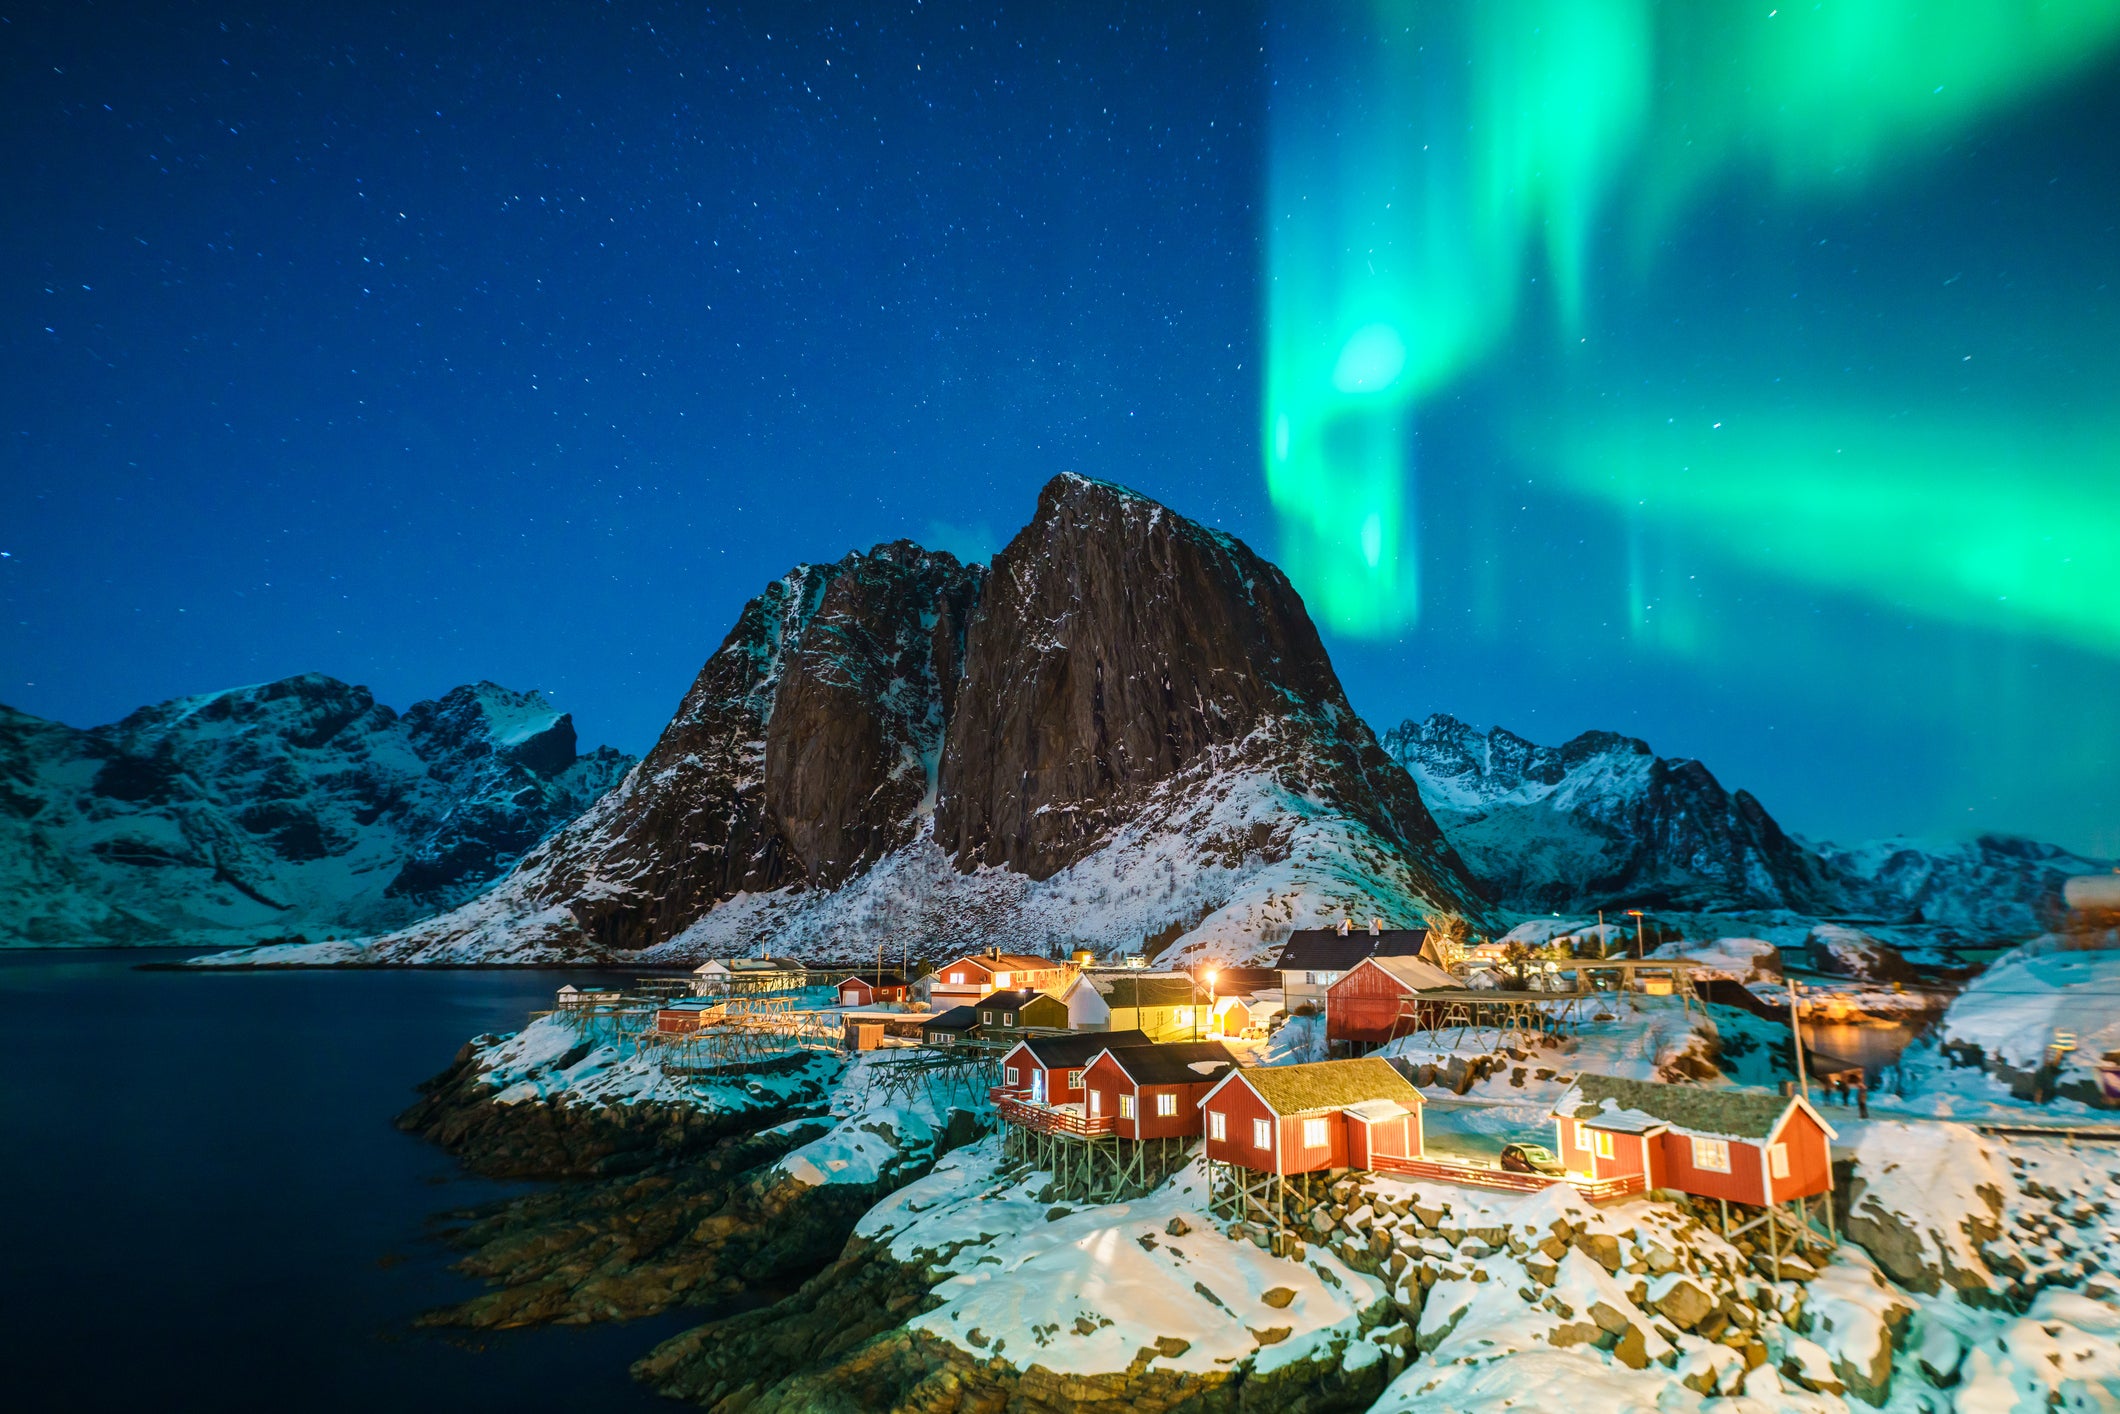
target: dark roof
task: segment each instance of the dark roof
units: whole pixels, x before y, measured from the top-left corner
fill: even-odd
[[[903,973],[897,969],[883,969],[880,974],[875,968],[862,971],[849,972],[841,976],[835,985],[842,986],[851,981],[860,981],[873,986],[905,986],[905,979]]]
[[[1335,928],[1298,930],[1292,934],[1274,965],[1281,971],[1302,970],[1347,971],[1372,954],[1410,956],[1419,955],[1428,939],[1428,929],[1388,929],[1373,935],[1363,926],[1357,926],[1342,937]]]
[[[1686,1132],[1746,1139],[1766,1139],[1796,1099],[1764,1091],[1640,1081],[1586,1072],[1576,1079],[1576,1096],[1564,1097],[1555,1113],[1598,1125],[1601,1113],[1613,1116],[1611,1127],[1635,1131],[1640,1127],[1629,1112],[1646,1116]]]
[[[1214,987],[1215,994],[1219,997],[1247,995],[1256,991],[1280,987],[1282,980],[1278,969],[1262,967],[1217,967]]]
[[[1110,1048],[1113,1059],[1137,1086],[1185,1084],[1218,1080],[1236,1065],[1236,1059],[1219,1040],[1160,1044],[1117,1045]]]
[[[1380,1099],[1394,1101],[1411,1110],[1421,1105],[1421,1094],[1386,1059],[1373,1057],[1292,1065],[1253,1067],[1243,1072],[1243,1078],[1277,1115],[1286,1116],[1344,1107]]]
[[[977,962],[990,970],[1007,971],[1032,971],[1049,970],[1063,966],[1061,960],[1031,955],[1013,954],[965,953],[947,960],[937,971],[946,971],[948,967],[959,962]]]
[[[1196,998],[1194,985],[1190,977],[1136,976],[1120,975],[1101,975],[1093,981],[1109,1007],[1130,1008],[1192,1005]]]
[[[982,1010],[992,1009],[1014,1012],[1019,1012],[1026,1006],[1045,994],[1034,989],[1013,989],[990,993],[979,1000],[975,1005]]]
[[[960,1005],[949,1009],[925,1021],[924,1029],[928,1031],[966,1031],[976,1028],[979,1024],[976,1009]]]
[[[1050,1069],[1080,1067],[1099,1052],[1109,1047],[1130,1047],[1150,1044],[1147,1035],[1139,1030],[1128,1029],[1114,1032],[1078,1032],[1030,1038],[1024,1042],[1043,1068]]]

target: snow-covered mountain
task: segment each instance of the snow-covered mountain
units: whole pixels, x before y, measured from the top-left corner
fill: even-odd
[[[619,787],[535,850],[492,892],[449,914],[357,946],[270,950],[242,960],[302,962],[632,957],[655,962],[746,949],[956,948],[993,942],[1030,952],[1077,941],[1249,960],[1289,931],[1349,911],[1407,925],[1437,906],[1487,914],[1408,777],[1351,709],[1301,601],[1282,574],[1239,542],[1116,486],[1063,475],[1043,488],[1033,521],[984,569],[903,541],[790,572],[747,605],[655,746]]]
[[[82,730],[0,708],[0,945],[231,944],[267,937],[354,935],[394,926],[458,904],[490,883],[555,826],[577,814],[621,777],[631,760],[608,747],[579,757],[572,721],[539,696],[480,682],[397,713],[360,687],[312,674],[148,706],[111,725]]]
[[[1857,846],[1812,845],[1782,830],[1758,800],[1743,790],[1729,791],[1698,761],[1657,757],[1645,742],[1608,732],[1589,731],[1558,747],[1539,746],[1498,726],[1484,733],[1444,713],[1385,732],[1382,745],[1415,777],[1427,804],[1489,899],[1512,911],[1581,913],[1632,906],[1679,912],[1788,912],[1811,916],[1856,916],[1900,925],[1924,925],[1942,940],[2023,939],[2055,925],[2065,878],[2114,867],[2049,845],[1991,835],[1969,843],[1926,844],[1901,838]]]

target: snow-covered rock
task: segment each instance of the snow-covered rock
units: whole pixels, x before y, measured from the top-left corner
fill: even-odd
[[[491,883],[556,827],[577,814],[619,780],[630,760],[608,748],[578,756],[573,721],[539,696],[479,682],[397,713],[363,689],[316,673],[144,707],[116,724],[81,730],[0,707],[0,895],[0,945],[233,944],[260,938],[371,933],[455,905]]]
[[[2025,1098],[2032,1098],[2035,1074],[2052,1062],[2042,1087],[2044,1099],[2059,1096],[2083,1103],[2109,1104],[2096,1070],[2102,1065],[2120,1061],[2120,948],[2080,948],[2073,937],[2049,935],[2001,957],[1954,999],[1939,1030],[1944,1050],[1984,1066]]]

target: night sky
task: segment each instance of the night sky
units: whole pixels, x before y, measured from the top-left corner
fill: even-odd
[[[977,557],[998,548],[1062,469],[1129,483],[1280,558],[1310,602],[1356,705],[1380,726],[1437,709],[1553,743],[1590,726],[1628,731],[1753,790],[1790,829],[1826,838],[2009,831],[2120,854],[2120,56],[2120,3],[2052,3],[2029,31],[1998,0],[1841,6],[1877,22],[1785,38],[1780,11],[1704,28],[1642,0],[1583,5],[1156,6],[58,5],[0,10],[0,553],[0,702],[83,725],[168,697],[319,669],[401,706],[479,677],[547,692],[589,740],[645,750],[745,599],[791,565],[902,536]]]

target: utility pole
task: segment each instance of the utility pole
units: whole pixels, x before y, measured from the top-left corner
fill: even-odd
[[[1643,960],[1645,956],[1644,932],[1645,916],[1644,911],[1639,909],[1632,909],[1628,911],[1637,918],[1637,960]]]
[[[1808,1083],[1798,1002],[1799,982],[1793,978],[1788,978],[1787,983],[1789,992],[1792,1032],[1795,1048],[1795,1060],[1799,1087],[1804,1098],[1808,1101],[1809,1097]]]

